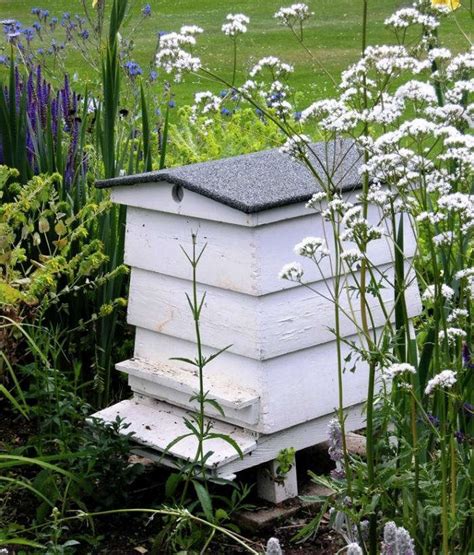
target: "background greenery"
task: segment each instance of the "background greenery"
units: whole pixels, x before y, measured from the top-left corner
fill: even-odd
[[[153,16],[143,20],[132,37],[135,43],[134,59],[145,69],[151,65],[158,31],[177,31],[182,24],[198,24],[206,32],[198,38],[197,52],[206,66],[218,70],[222,76],[227,71],[230,78],[232,69],[232,41],[224,37],[220,29],[227,14],[242,12],[250,17],[249,32],[238,39],[241,78],[253,62],[266,55],[278,56],[295,65],[296,71],[290,82],[299,91],[304,92],[305,100],[329,96],[335,91],[331,81],[319,67],[303,50],[285,26],[279,25],[272,15],[282,6],[291,4],[290,0],[259,0],[255,2],[244,0],[149,0]],[[357,0],[309,0],[307,3],[315,14],[305,25],[305,43],[336,80],[341,71],[359,58],[361,40],[361,2]],[[31,8],[38,7],[49,10],[51,15],[60,15],[65,11],[82,13],[82,0],[0,0],[0,18],[12,17],[27,25],[36,19],[31,13]],[[406,0],[378,0],[370,3],[368,34],[368,44],[381,44],[392,40],[392,34],[384,28],[383,21],[398,8],[412,3]],[[458,28],[458,23],[464,29],[469,29],[472,22],[467,9],[461,9],[442,25],[442,39],[448,34],[451,48],[461,48],[466,43]],[[77,73],[82,82],[89,82],[92,86],[99,83],[100,78],[80,56],[77,52],[71,49],[68,55],[68,68],[72,74]],[[192,76],[188,76],[184,83],[173,88],[181,104],[191,102],[193,93],[204,88],[218,91],[220,87],[212,83],[205,83]],[[131,14],[138,15],[146,0],[133,0]],[[86,0],[86,4],[92,4],[91,0]]]

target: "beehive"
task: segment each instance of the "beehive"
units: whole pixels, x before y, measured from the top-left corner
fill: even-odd
[[[104,410],[95,416],[112,421],[118,414],[128,421],[141,450],[160,456],[170,442],[185,431],[183,418],[192,407],[189,400],[199,383],[193,367],[169,360],[173,357],[195,357],[194,324],[185,294],[191,292],[191,268],[180,248],[191,249],[191,232],[197,232],[199,243],[208,245],[198,267],[199,291],[208,293],[201,318],[202,337],[206,355],[230,344],[230,348],[205,368],[205,389],[223,408],[225,416],[208,407],[216,431],[232,435],[246,455],[241,459],[230,445],[220,440],[209,441],[205,448],[214,452],[207,462],[210,474],[227,477],[242,469],[272,460],[283,447],[301,449],[325,440],[328,422],[338,405],[337,365],[334,329],[334,305],[324,295],[327,286],[310,261],[304,265],[306,277],[323,297],[300,285],[279,279],[278,274],[284,264],[294,259],[293,248],[303,237],[324,235],[322,216],[304,205],[319,188],[314,176],[302,165],[275,149],[227,159],[99,182],[99,187],[111,187],[113,201],[127,206],[125,261],[131,268],[128,322],[136,328],[134,359],[118,363],[116,368],[126,374],[134,397]],[[313,164],[318,174],[338,187],[344,197],[355,203],[359,182],[360,155],[351,141],[314,144]],[[359,362],[355,372],[344,373],[344,396],[348,431],[364,426],[361,408],[367,389],[367,367]],[[386,275],[393,274],[391,252],[384,239],[371,243],[369,255]],[[194,458],[196,447],[193,437],[176,444],[160,460],[173,466],[176,459]],[[419,294],[414,283],[407,292],[410,316],[419,313]],[[343,317],[340,331],[347,339],[357,341],[354,323]],[[382,326],[386,320],[374,299],[374,327]],[[393,304],[393,291],[388,288],[381,290],[389,311]],[[379,216],[377,207],[369,207],[369,221],[378,224]],[[328,262],[322,266],[327,280],[333,280]],[[408,233],[405,242],[408,254],[415,243]]]

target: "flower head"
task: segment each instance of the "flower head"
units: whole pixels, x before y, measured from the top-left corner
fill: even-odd
[[[441,372],[428,381],[427,385],[425,389],[425,395],[431,395],[437,388],[446,389],[451,389],[457,380],[456,374],[453,370],[446,369]]]
[[[363,555],[363,551],[361,547],[356,543],[354,542],[347,545],[347,552],[346,550],[347,555]]]
[[[285,265],[282,269],[279,274],[279,279],[285,279],[291,281],[300,281],[304,274],[304,271],[300,263],[293,262]]]
[[[233,37],[247,32],[247,25],[250,21],[248,17],[243,14],[228,14],[226,18],[227,22],[222,25],[222,31],[225,35]]]
[[[314,258],[318,256],[323,257],[329,255],[329,251],[326,247],[326,243],[324,239],[319,237],[307,237],[295,246],[294,251],[298,255],[310,258]]]

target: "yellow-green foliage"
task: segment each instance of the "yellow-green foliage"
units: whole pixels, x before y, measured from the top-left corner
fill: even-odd
[[[231,115],[233,116],[215,115],[210,119],[203,117],[198,118],[196,123],[190,123],[191,109],[188,105],[179,111],[177,123],[171,126],[167,158],[167,166],[175,166],[234,156],[280,146],[284,141],[284,136],[275,124],[268,120],[264,120],[257,117],[254,110],[250,108],[240,109]]]
[[[88,203],[74,214],[72,203],[61,200],[58,194],[61,177],[57,174],[49,176],[36,176],[24,186],[20,187],[15,183],[7,185],[8,180],[16,177],[16,172],[0,166],[0,192],[8,188],[14,198],[14,202],[4,203],[0,208],[0,306],[19,317],[23,315],[25,307],[31,308],[41,306],[43,312],[60,294],[66,294],[73,288],[88,286],[107,259],[104,254],[102,241],[89,237],[89,224],[110,206],[108,199],[97,203]]]

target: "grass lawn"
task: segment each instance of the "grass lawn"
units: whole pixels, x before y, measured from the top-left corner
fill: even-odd
[[[254,61],[265,55],[276,55],[296,66],[292,82],[296,89],[303,92],[305,101],[332,93],[333,87],[330,80],[296,42],[290,31],[277,23],[272,16],[278,8],[292,2],[281,0],[260,0],[252,2],[246,0],[149,0],[152,7],[152,17],[142,21],[132,38],[135,43],[134,59],[144,67],[151,67],[157,32],[176,30],[183,24],[196,24],[204,28],[205,33],[198,38],[197,52],[206,65],[229,77],[231,72],[232,56],[231,40],[221,34],[220,27],[227,13],[245,13],[251,20],[248,33],[239,38],[239,59],[242,77]],[[360,52],[362,0],[306,0],[315,15],[307,24],[305,39],[306,44],[337,81],[340,71],[357,58]],[[31,8],[36,6],[49,10],[51,15],[61,16],[64,11],[81,13],[81,0],[0,0],[0,18],[16,18],[26,25],[30,25],[36,19],[31,14]],[[411,4],[406,0],[369,0],[369,44],[377,44],[392,40],[392,34],[384,28],[383,20],[399,7]],[[442,38],[454,50],[466,47],[466,41],[458,30],[457,23],[466,31],[473,25],[468,10],[464,8],[451,15],[448,22],[444,25]],[[97,76],[76,51],[70,50],[67,62],[68,70],[72,73],[77,73],[81,80],[97,82]],[[217,90],[222,87],[207,83],[199,83],[197,78],[190,76],[176,89],[177,98],[187,102],[191,101],[193,91],[206,89]],[[132,8],[135,13],[139,12],[145,0],[132,0]],[[463,0],[467,6],[470,0]]]

